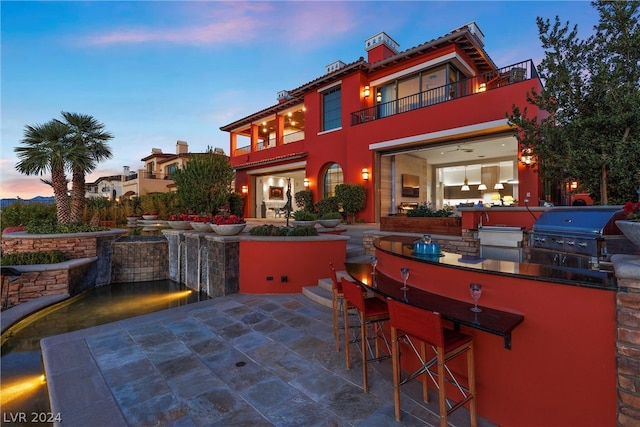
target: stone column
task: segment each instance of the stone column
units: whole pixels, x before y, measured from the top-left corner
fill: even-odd
[[[617,365],[618,414],[617,419],[618,426],[630,427],[640,425],[640,257],[632,255],[613,255],[612,259],[618,284],[618,289],[616,301],[617,307],[617,343],[616,347]]]
[[[202,289],[211,297],[223,296],[239,292],[239,262],[240,240],[239,236],[229,236],[207,235],[208,273],[207,287]]]

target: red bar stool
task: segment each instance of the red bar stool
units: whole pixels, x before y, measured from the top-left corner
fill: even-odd
[[[339,352],[340,350],[339,327],[339,313],[345,309],[344,304],[344,297],[342,287],[342,280],[338,280],[337,277],[336,271],[331,261],[330,264],[331,269],[332,289],[332,300],[333,330],[335,338],[336,346],[336,351]]]
[[[391,328],[395,416],[399,420],[401,420],[400,397],[400,386],[423,374],[423,398],[428,403],[427,384],[427,375],[432,379],[438,389],[439,401],[440,423],[441,427],[447,427],[447,416],[468,402],[470,407],[470,419],[472,427],[477,427],[477,417],[473,341],[470,335],[443,328],[440,314],[415,307],[391,299],[387,299]],[[401,339],[406,339],[416,353],[422,365],[420,368],[403,380],[401,380],[400,349],[399,343]],[[466,353],[468,383],[466,387],[459,383],[445,363]],[[452,405],[446,398],[446,382],[455,385],[461,394],[461,399]],[[424,348],[425,342],[431,346],[435,353],[433,358],[426,360]],[[420,355],[416,350],[411,338],[422,341]],[[437,370],[431,369],[437,363]],[[434,377],[437,376],[437,383]]]
[[[360,335],[362,359],[363,379],[363,388],[365,393],[368,393],[368,385],[367,362],[378,361],[390,357],[387,355],[381,356],[378,341],[378,335],[382,338],[386,344],[390,354],[391,350],[388,342],[382,331],[382,324],[389,319],[389,313],[386,302],[377,298],[365,298],[364,290],[359,284],[346,280],[342,281],[345,308],[352,306],[357,310],[360,323]],[[345,334],[346,352],[346,363],[347,369],[350,369],[350,342],[356,341],[350,341],[348,323],[348,310],[344,309],[344,316]],[[370,351],[370,347],[368,341],[370,337],[375,341],[375,357],[372,353],[372,358],[367,359],[367,347]],[[368,333],[369,325],[373,326],[374,335],[369,337]]]

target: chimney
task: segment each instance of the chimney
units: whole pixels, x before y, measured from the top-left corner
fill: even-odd
[[[346,64],[343,62],[339,60],[338,60],[326,66],[326,72],[327,74],[340,69],[344,67]]]
[[[185,141],[178,140],[176,144],[176,154],[178,155],[183,154],[187,154],[188,152],[188,143]]]
[[[368,53],[368,62],[371,63],[377,62],[400,53],[399,52],[400,45],[383,31],[365,40],[365,49]]]
[[[283,103],[291,99],[291,97],[288,91],[286,90],[282,90],[277,93],[277,97],[278,103]]]
[[[131,173],[130,171],[130,167],[128,166],[123,166],[123,175],[127,176]]]

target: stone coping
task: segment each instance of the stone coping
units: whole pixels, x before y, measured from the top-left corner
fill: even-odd
[[[81,258],[69,260],[63,262],[51,264],[16,265],[6,266],[4,267],[10,267],[15,269],[21,273],[37,272],[44,271],[67,270],[76,267],[84,265],[96,261],[99,257],[89,257],[85,258]]]
[[[349,240],[351,236],[346,236],[334,234],[321,233],[317,236],[253,236],[246,232],[243,232],[237,235],[228,236],[224,236],[211,232],[200,232],[193,230],[162,230],[162,234],[177,235],[186,234],[204,236],[207,240],[220,241],[241,241],[239,240],[249,241],[296,242],[319,241]]]
[[[104,231],[72,233],[44,234],[33,234],[25,232],[19,232],[2,234],[2,239],[53,239],[66,238],[89,237],[94,237],[125,234],[129,231],[125,229],[112,229]]]
[[[3,334],[10,328],[21,320],[45,308],[70,298],[70,294],[66,293],[64,294],[44,296],[25,302],[1,312],[1,334]]]
[[[611,260],[614,266],[615,276],[619,279],[640,279],[640,256],[634,255],[619,254],[615,254],[611,256]]]

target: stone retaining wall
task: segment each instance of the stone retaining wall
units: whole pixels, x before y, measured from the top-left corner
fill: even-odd
[[[433,241],[439,243],[442,251],[447,252],[455,253],[468,256],[479,256],[480,241],[475,236],[475,231],[464,229],[461,237],[441,236],[436,236],[432,235]],[[422,238],[422,234],[408,233],[398,233],[374,231],[365,231],[363,234],[363,247],[367,255],[375,255],[375,248],[373,243],[376,238],[391,235],[415,236],[416,240]]]
[[[616,299],[617,309],[617,344],[618,380],[618,425],[628,427],[640,425],[640,257],[625,255],[614,255],[612,259],[616,272],[618,287],[618,291]]]
[[[90,258],[78,259],[55,264],[23,266],[10,266],[20,272],[19,276],[12,277],[8,276],[2,276],[2,307],[10,307],[45,296],[68,294],[74,296],[92,287],[95,282],[97,257]]]
[[[112,255],[111,278],[111,283],[139,282],[157,280],[164,280],[169,278],[169,269],[168,242],[164,237],[152,238],[121,238],[112,243]]]

